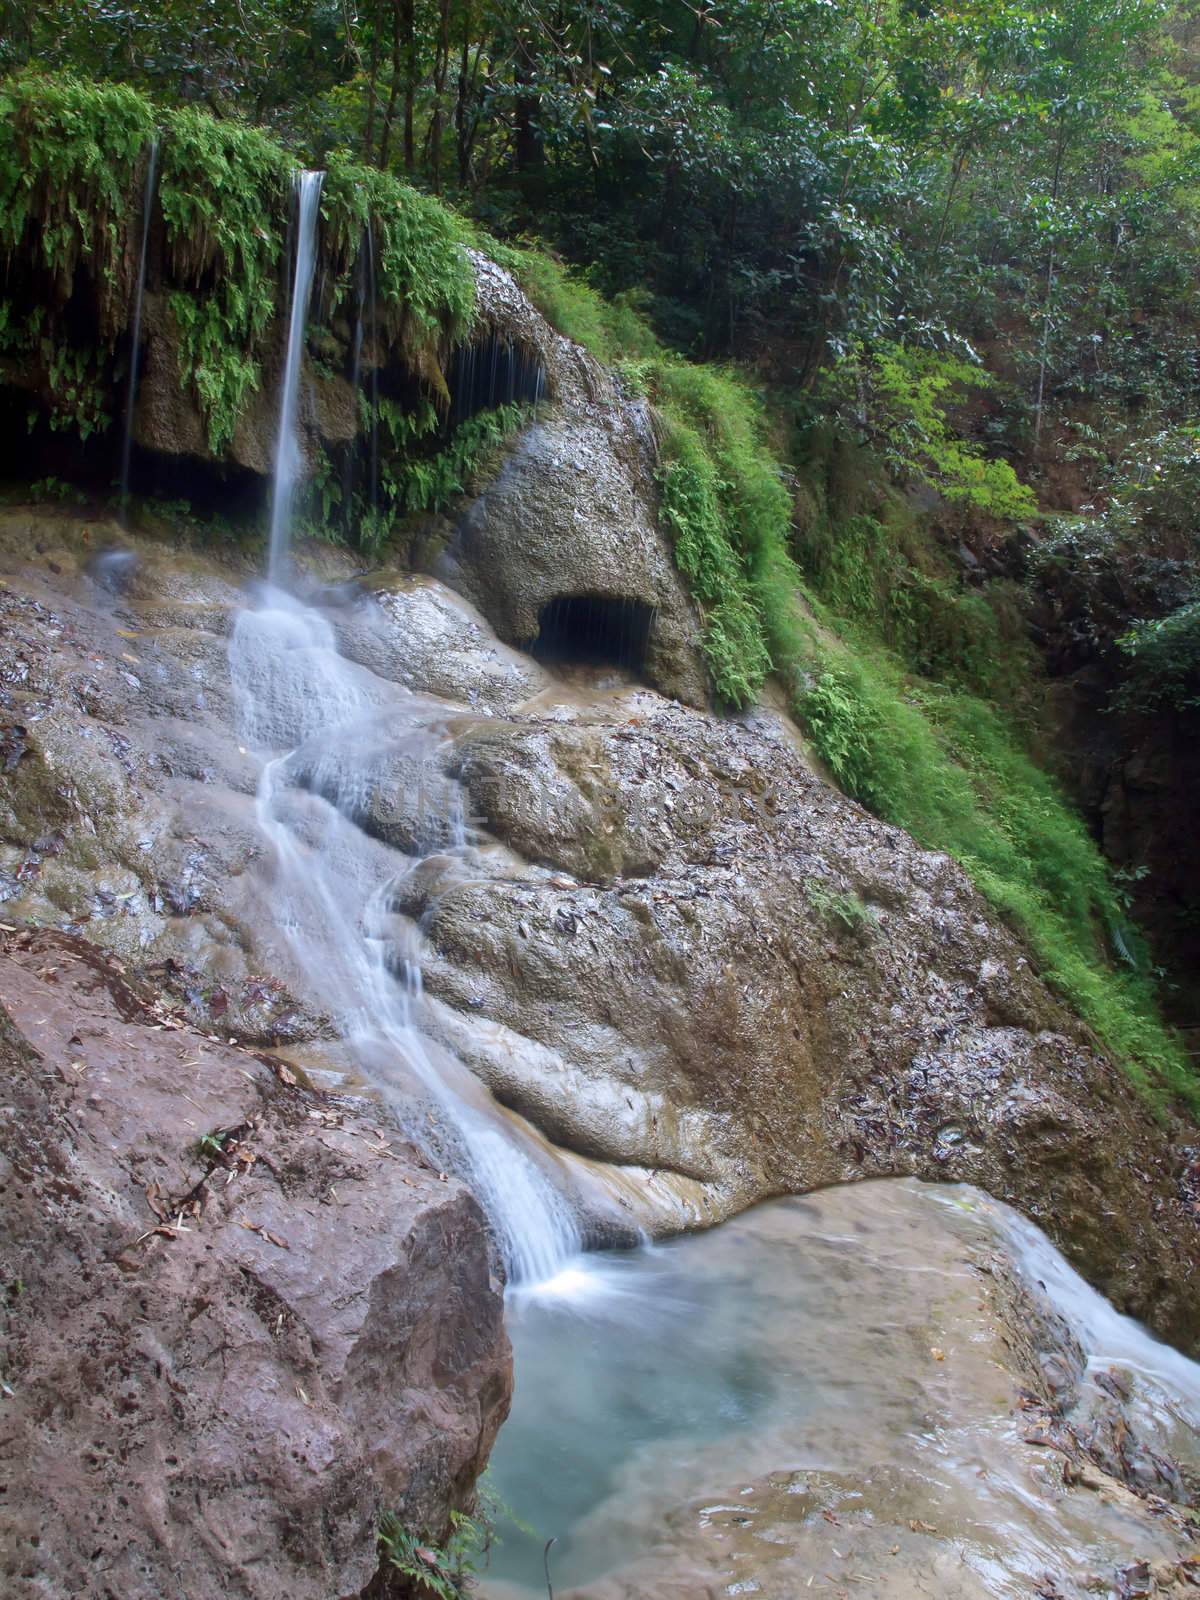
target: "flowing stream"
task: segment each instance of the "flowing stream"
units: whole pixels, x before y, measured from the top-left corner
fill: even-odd
[[[474,850],[458,785],[438,768],[453,709],[383,682],[340,652],[331,611],[298,591],[290,559],[293,504],[302,464],[297,428],[307,306],[312,286],[321,174],[304,173],[298,183],[296,248],[275,472],[268,581],[236,621],[228,654],[244,739],[261,763],[255,817],[270,858],[271,921],[308,993],[333,1021],[348,1061],[436,1159],[466,1176],[486,1209],[508,1270],[517,1380],[515,1408],[494,1455],[494,1485],[521,1525],[493,1551],[483,1590],[494,1600],[529,1600],[546,1592],[549,1537],[556,1590],[622,1600],[754,1593],[789,1600],[813,1587],[888,1597],[966,1600],[1047,1592],[1045,1574],[1078,1574],[1147,1554],[1146,1528],[1106,1501],[1057,1494],[1016,1410],[1017,1375],[973,1258],[999,1248],[1070,1329],[1094,1371],[1115,1365],[1135,1389],[1131,1411],[1157,1441],[1193,1448],[1200,1423],[1200,1368],[1152,1339],[1087,1288],[1037,1229],[977,1192],[893,1180],[764,1206],[711,1232],[632,1252],[582,1255],[579,1226],[549,1158],[461,1063],[423,1030],[422,932],[405,914],[407,881],[430,856],[469,873]],[[402,868],[363,824],[390,794],[399,814],[420,819]],[[361,361],[362,305],[354,361]]]
[[[489,1600],[540,1600],[547,1594],[543,1551],[548,1538],[554,1593],[618,1600],[757,1594],[772,1600],[801,1600],[809,1593],[950,1599],[1111,1593],[1082,1583],[1088,1574],[1171,1553],[1120,1507],[1087,1490],[1066,1494],[1055,1454],[1026,1442],[1032,1427],[1017,1406],[1019,1378],[990,1298],[991,1272],[978,1270],[999,1252],[1079,1342],[1088,1359],[1083,1396],[1104,1399],[1095,1379],[1115,1368],[1134,1387],[1128,1414],[1144,1437],[1199,1466],[1200,1366],[1157,1341],[1090,1289],[1035,1226],[975,1189],[887,1179],[764,1205],[711,1231],[638,1252],[600,1256],[585,1292],[568,1301],[545,1296],[509,1303],[517,1382],[513,1411],[493,1452],[490,1479],[503,1513],[482,1589]]]
[[[297,427],[297,419],[304,348],[304,336],[315,264],[320,197],[324,174],[318,171],[303,171],[296,179],[297,226],[295,264],[291,297],[284,377],[281,390],[280,419],[275,454],[267,573],[272,582],[281,582],[287,574],[294,498],[303,467]]]

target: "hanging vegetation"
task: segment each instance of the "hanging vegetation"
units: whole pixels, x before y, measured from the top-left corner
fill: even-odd
[[[86,433],[109,421],[97,397],[113,376],[109,360],[128,323],[142,209],[144,162],[153,138],[161,149],[155,206],[162,225],[162,283],[177,337],[180,381],[196,394],[214,457],[224,452],[260,383],[267,342],[287,294],[284,251],[296,158],[264,130],[192,106],[159,108],[134,89],[26,71],[0,86],[0,241],[11,280],[42,266],[51,273],[55,292],[48,307],[0,299],[0,352],[38,356],[58,405],[55,418]],[[369,234],[379,333],[440,403],[447,398],[442,366],[452,342],[467,336],[474,310],[474,279],[455,218],[439,202],[378,171],[335,156],[329,162],[323,195],[321,248],[324,286],[313,313],[327,322],[344,300]],[[54,316],[73,296],[85,299],[94,333],[86,345]]]

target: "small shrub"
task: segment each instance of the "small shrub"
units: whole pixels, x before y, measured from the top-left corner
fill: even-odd
[[[875,914],[858,895],[850,891],[833,891],[820,879],[808,879],[805,884],[805,893],[814,912],[820,919],[838,931],[861,940],[867,938],[877,930],[878,920]]]
[[[395,1515],[387,1514],[381,1519],[379,1537],[380,1557],[393,1571],[415,1583],[418,1589],[442,1600],[458,1600],[470,1591],[475,1559],[488,1543],[488,1531],[481,1523],[458,1512],[451,1512],[451,1537],[442,1546],[412,1531]]]

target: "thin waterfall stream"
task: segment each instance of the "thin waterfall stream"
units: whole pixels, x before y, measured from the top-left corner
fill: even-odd
[[[357,822],[369,785],[380,782],[390,756],[412,756],[418,767],[437,749],[445,710],[412,694],[404,703],[404,716],[378,705],[368,674],[341,655],[329,616],[288,589],[294,504],[303,466],[296,424],[304,353],[304,324],[313,279],[322,173],[305,171],[298,179],[296,247],[272,501],[268,578],[254,607],[240,612],[230,641],[229,661],[244,737],[262,761],[256,811],[259,828],[273,851],[274,916],[297,963],[370,1085],[393,1103],[419,1096],[439,1125],[439,1139],[472,1184],[493,1226],[513,1285],[535,1285],[554,1280],[580,1251],[582,1241],[570,1206],[467,1070],[442,1051],[435,1056],[420,1029],[422,994],[419,932],[402,928],[398,957],[392,906],[403,899],[403,878],[382,864]],[[420,808],[430,802],[438,813],[432,833],[451,854],[469,855],[458,785],[446,781],[429,790],[421,776]],[[368,299],[373,303],[373,249],[368,231]]]
[[[318,171],[303,171],[296,179],[297,229],[295,266],[291,295],[285,365],[280,404],[280,419],[275,451],[267,575],[273,583],[286,577],[294,498],[303,468],[297,425],[297,418],[306,322],[315,264],[320,197],[324,174]]]
[[[141,332],[151,218],[156,190],[158,143],[156,138],[150,142],[144,194],[141,241],[132,323],[130,363],[124,437],[122,447],[119,490],[119,519],[123,527],[127,520],[132,448],[141,353]]]

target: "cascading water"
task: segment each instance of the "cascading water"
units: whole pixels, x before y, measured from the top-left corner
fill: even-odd
[[[275,456],[269,542],[268,575],[273,583],[286,577],[294,496],[303,466],[296,424],[305,327],[315,263],[319,203],[324,174],[318,171],[303,171],[296,179],[297,222],[296,253],[292,290],[285,367],[280,406],[280,418]]]
[[[136,399],[140,362],[141,329],[151,216],[155,192],[158,151],[158,141],[154,140],[150,143],[144,198],[141,245],[133,314],[129,383],[125,431],[122,450],[119,495],[119,518],[122,525],[126,523]]]
[[[378,535],[379,441],[379,372],[380,354],[378,342],[377,303],[377,286],[374,241],[371,221],[368,215],[365,233],[367,304],[366,309],[370,319],[372,364],[370,370],[371,389],[369,483],[373,537]]]
[[[246,739],[265,759],[257,797],[257,822],[275,852],[274,915],[316,1001],[331,1015],[359,1070],[393,1105],[420,1095],[438,1111],[443,1136],[491,1219],[513,1282],[535,1283],[553,1278],[582,1245],[569,1205],[465,1068],[432,1050],[419,1029],[422,1000],[419,934],[391,913],[420,857],[397,877],[393,861],[357,826],[370,790],[396,757],[428,762],[441,739],[438,722],[445,712],[415,697],[382,707],[373,696],[371,675],[340,656],[331,624],[318,610],[271,586],[257,609],[241,612],[231,640],[230,664]],[[456,785],[443,783],[430,829],[451,854],[469,855]]]
[[[295,422],[305,318],[312,279],[321,173],[302,173],[299,183],[297,246],[272,509],[269,578],[256,607],[238,615],[228,655],[244,736],[263,762],[257,797],[257,824],[274,850],[273,914],[292,958],[372,1087],[400,1110],[420,1105],[424,1119],[413,1135],[425,1136],[432,1113],[438,1141],[471,1182],[493,1225],[513,1283],[533,1284],[553,1279],[582,1246],[568,1202],[479,1083],[454,1058],[434,1050],[420,1031],[422,995],[419,933],[391,909],[404,900],[404,880],[419,866],[419,855],[397,876],[394,855],[383,850],[358,825],[372,791],[399,762],[419,772],[419,808],[434,795],[436,815],[424,818],[425,832],[445,855],[469,858],[459,787],[447,779],[429,788],[446,710],[383,681],[341,656],[329,617],[286,590],[293,507],[301,466]],[[374,303],[373,260],[368,257],[368,299]]]

